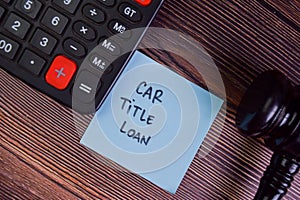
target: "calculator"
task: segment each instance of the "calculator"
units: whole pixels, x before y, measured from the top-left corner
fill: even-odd
[[[107,94],[125,65],[129,60],[133,52],[144,33],[162,4],[164,0],[0,0],[0,67],[22,80],[33,87],[65,105],[73,108],[82,113],[89,113],[95,111]]]

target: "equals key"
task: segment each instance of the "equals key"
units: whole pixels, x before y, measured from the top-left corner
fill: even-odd
[[[64,50],[68,53],[74,56],[79,57],[84,57],[86,55],[86,51],[85,47],[76,41],[72,39],[68,39],[64,42],[63,46]]]

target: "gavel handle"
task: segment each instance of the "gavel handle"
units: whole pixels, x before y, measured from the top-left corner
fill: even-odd
[[[261,178],[259,187],[257,192],[253,200],[277,200],[282,198],[286,193],[291,184],[294,179],[294,175],[296,175],[299,170],[300,162],[286,154],[281,152],[275,152],[272,157],[270,164],[267,168],[262,178]]]

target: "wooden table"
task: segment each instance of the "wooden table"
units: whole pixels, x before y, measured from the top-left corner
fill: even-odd
[[[195,1],[189,0],[166,0],[163,6],[151,26],[168,28],[190,35],[202,45],[213,58],[223,78],[227,95],[227,108],[224,127],[219,121],[219,117],[225,116],[222,112],[213,125],[207,136],[208,140],[219,135],[218,142],[206,157],[202,158],[196,156],[176,194],[172,195],[135,174],[122,170],[118,170],[104,158],[92,156],[88,150],[79,144],[80,137],[74,123],[72,111],[26,85],[0,69],[0,199],[139,199],[252,199],[256,191],[260,179],[272,153],[256,140],[242,137],[235,128],[234,121],[237,106],[244,92],[254,78],[261,72],[272,69],[278,69],[288,76],[294,84],[300,84],[300,2],[296,0],[239,0]],[[152,49],[144,51],[151,57],[160,62],[174,68],[192,80],[201,84],[200,80],[186,69],[187,61],[175,55]],[[300,177],[298,174],[285,199],[300,199]],[[77,119],[84,124],[88,124],[89,116],[83,117]],[[150,40],[146,37],[142,45],[147,45]]]

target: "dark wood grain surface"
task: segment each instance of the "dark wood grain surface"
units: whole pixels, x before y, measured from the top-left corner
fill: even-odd
[[[79,144],[80,136],[92,116],[80,116],[46,96],[36,91],[0,69],[0,199],[252,199],[264,170],[268,163],[272,153],[258,141],[240,136],[234,124],[234,118],[237,106],[243,94],[250,83],[260,72],[272,69],[278,69],[288,76],[294,84],[300,84],[300,4],[298,0],[254,0],[220,0],[216,1],[180,0],[175,1],[166,0],[151,26],[162,27],[178,31],[191,36],[203,46],[213,58],[222,76],[226,90],[227,107],[226,112],[221,112],[210,130],[204,143],[198,152],[184,179],[175,195],[170,194],[142,178],[119,167],[98,155],[91,155],[89,151]],[[173,54],[146,48],[145,53],[159,62],[169,66],[191,80],[202,85],[202,77],[190,70],[188,60]],[[300,199],[300,176],[297,175],[288,193],[284,199]],[[219,140],[208,155],[203,158],[199,155],[209,148],[210,141]],[[145,46],[155,40],[152,35],[146,35],[141,45]],[[212,90],[217,94],[220,92],[217,84]],[[221,117],[225,117],[224,127],[221,121]],[[79,125],[74,125],[74,117]],[[212,81],[214,77],[205,77]]]

